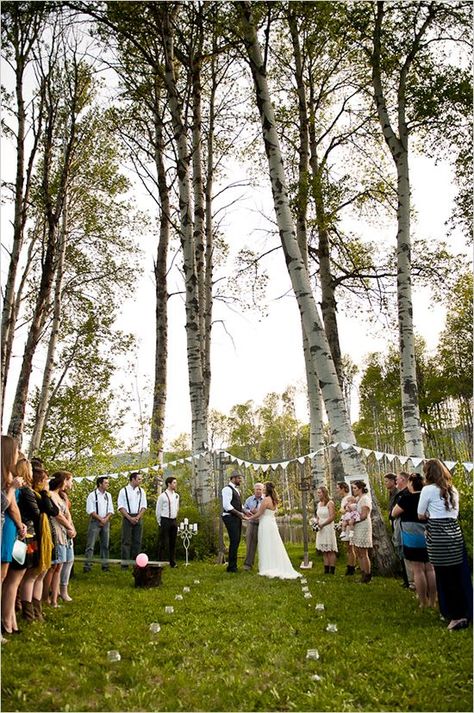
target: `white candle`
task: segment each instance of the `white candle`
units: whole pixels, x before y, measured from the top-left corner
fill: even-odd
[[[188,525],[188,518],[184,518],[184,525]]]
[[[183,530],[184,530],[184,522],[181,522],[180,525],[180,529]]]
[[[198,526],[196,522],[193,526],[194,532],[197,532],[198,528]]]

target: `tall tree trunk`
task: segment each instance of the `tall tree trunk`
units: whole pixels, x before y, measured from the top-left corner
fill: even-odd
[[[12,32],[10,40],[14,48],[15,60],[15,94],[17,110],[15,194],[13,227],[13,239],[3,302],[0,341],[0,370],[2,375],[0,403],[0,421],[3,420],[4,397],[7,381],[17,316],[15,286],[20,256],[23,245],[33,166],[41,134],[42,118],[43,92],[40,92],[36,126],[32,127],[33,141],[25,170],[25,161],[26,108],[23,93],[24,72],[29,59],[32,47],[36,40],[41,26],[43,10],[40,8],[35,17],[35,12],[28,20],[28,13],[11,5],[15,18],[12,24]]]
[[[281,240],[288,270],[309,344],[310,352],[318,378],[326,410],[334,438],[354,445],[355,439],[348,417],[341,389],[326,337],[312,292],[308,272],[299,248],[293,224],[286,185],[286,180],[275,120],[273,107],[271,102],[261,50],[252,16],[251,3],[246,1],[236,3],[242,19],[243,34],[256,90],[256,99],[261,119],[264,144],[267,156],[275,210]],[[365,475],[365,469],[355,449],[351,449],[343,454],[346,475]],[[387,533],[381,540],[377,563],[381,572],[387,571],[387,563],[392,561],[393,553]]]
[[[166,5],[163,9],[163,39],[165,58],[165,80],[177,151],[177,168],[180,202],[180,236],[182,249],[186,299],[185,300],[188,367],[192,423],[192,444],[194,452],[205,452],[207,448],[207,419],[203,420],[203,408],[204,404],[203,385],[201,323],[199,305],[199,287],[196,266],[196,254],[193,230],[193,217],[190,180],[190,155],[177,87],[175,73],[174,47],[170,16],[171,9]],[[196,483],[195,492],[200,507],[206,505],[212,497],[209,474],[207,472],[204,481]]]
[[[290,10],[288,17],[288,21],[293,47],[295,63],[295,77],[298,95],[299,143],[298,191],[296,205],[296,234],[299,247],[307,271],[308,267],[307,217],[308,197],[309,159],[309,139],[308,128],[309,124],[305,89],[303,78],[303,62],[301,52],[297,22],[297,15]],[[318,378],[311,355],[309,343],[302,322],[302,334],[310,418],[310,451],[315,452],[316,456],[311,460],[312,486],[314,492],[325,480],[324,436],[323,429],[323,411]]]
[[[51,398],[51,386],[54,367],[54,361],[61,323],[62,309],[62,301],[65,260],[67,244],[67,205],[65,200],[59,239],[58,256],[56,271],[56,279],[54,293],[54,303],[52,324],[45,365],[41,390],[32,434],[29,449],[30,458],[39,451]]]
[[[152,409],[150,445],[150,454],[161,463],[163,454],[165,417],[167,393],[168,333],[168,310],[167,265],[168,250],[170,231],[170,207],[169,190],[166,179],[166,172],[164,160],[164,141],[158,81],[155,79],[155,134],[154,138],[155,148],[154,154],[160,204],[160,229],[156,260],[154,267],[155,279],[156,322],[155,357],[155,374]]]
[[[411,285],[410,189],[408,150],[408,130],[405,114],[406,81],[408,73],[419,49],[422,38],[432,21],[435,14],[430,12],[417,34],[400,72],[398,91],[398,137],[392,127],[382,83],[381,63],[382,45],[382,30],[384,15],[384,2],[378,2],[373,34],[372,67],[372,80],[375,104],[382,132],[396,166],[398,182],[397,231],[397,259],[398,263],[397,292],[399,331],[401,388],[403,423],[406,454],[423,458],[424,452],[419,410],[413,325],[413,309]]]

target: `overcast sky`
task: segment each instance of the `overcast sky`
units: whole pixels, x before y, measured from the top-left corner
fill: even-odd
[[[308,420],[306,401],[304,361],[302,352],[299,314],[282,254],[280,249],[264,260],[270,277],[267,290],[268,317],[255,312],[237,312],[216,302],[214,318],[225,322],[225,326],[218,321],[213,329],[211,407],[227,414],[235,404],[251,400],[258,404],[272,391],[282,393],[289,384],[300,388],[300,395],[296,401],[297,415],[303,422]],[[443,166],[435,166],[429,159],[412,160],[413,206],[417,213],[412,232],[423,238],[445,238],[444,222],[449,218],[454,192],[450,170]],[[166,438],[167,444],[180,433],[189,432],[191,419],[189,401],[186,355],[185,318],[183,297],[178,295],[170,299],[169,362]],[[144,276],[135,299],[124,304],[120,326],[135,333],[140,345],[136,370],[140,390],[151,398],[154,362],[154,293],[152,261],[155,246],[150,244],[150,251],[144,254]],[[263,231],[269,226],[259,215],[261,211],[274,218],[270,193],[263,188],[259,191],[248,190],[246,199],[231,208],[225,220],[225,236],[234,251],[247,246],[256,251],[267,249],[270,243],[263,238]],[[351,315],[346,308],[338,314],[342,351],[362,368],[367,355],[375,351],[386,351],[389,344],[397,340],[397,327],[395,323],[388,330],[380,321],[378,326],[370,325],[357,308]],[[445,324],[445,311],[431,300],[429,290],[415,290],[414,320],[416,332],[424,337],[430,350],[436,349],[438,336]],[[372,231],[370,237],[396,244],[396,226],[394,222],[382,231]],[[357,387],[352,395],[352,419],[357,417]],[[138,401],[130,407],[130,423],[137,418]],[[462,240],[452,246],[454,252],[463,249]],[[170,293],[181,288],[171,280]]]

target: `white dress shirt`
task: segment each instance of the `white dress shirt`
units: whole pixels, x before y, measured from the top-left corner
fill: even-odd
[[[138,485],[135,489],[129,484],[121,489],[118,496],[117,509],[124,508],[129,515],[135,515],[139,513],[141,509],[147,508],[147,502],[145,490]],[[127,502],[127,495],[128,497],[128,503]],[[130,510],[128,506],[129,502]]]
[[[111,495],[105,491],[103,493],[97,488],[88,495],[86,503],[86,511],[88,515],[95,513],[99,515],[99,517],[104,518],[107,514],[114,513],[114,509]]]
[[[166,489],[158,498],[156,508],[156,518],[159,525],[161,524],[161,517],[164,517],[174,519],[178,517],[179,503],[179,495],[174,491]]]
[[[240,492],[235,485],[234,486],[230,481],[227,486],[222,489],[222,500],[224,513],[222,514],[225,515],[230,512],[234,509],[231,503],[232,498],[233,494],[230,488],[233,488],[240,496]]]

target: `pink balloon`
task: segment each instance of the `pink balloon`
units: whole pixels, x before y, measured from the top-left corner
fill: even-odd
[[[135,560],[138,567],[145,567],[147,564],[149,560],[148,555],[144,553],[141,553],[137,555],[136,560]]]

